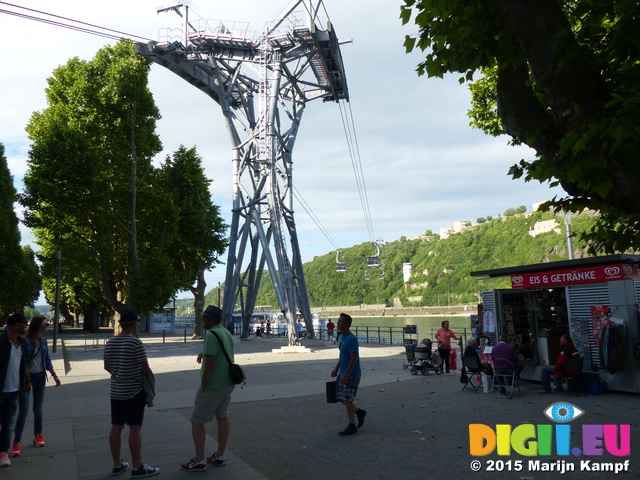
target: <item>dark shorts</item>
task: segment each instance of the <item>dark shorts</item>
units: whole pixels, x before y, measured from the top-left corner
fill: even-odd
[[[140,392],[130,399],[124,400],[119,400],[111,399],[111,423],[114,425],[124,425],[125,423],[128,425],[142,425],[144,416],[144,411],[146,404],[146,395],[143,388]]]

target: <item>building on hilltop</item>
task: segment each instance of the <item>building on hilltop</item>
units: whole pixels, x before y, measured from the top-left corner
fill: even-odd
[[[550,220],[540,221],[536,222],[534,226],[528,232],[530,236],[535,237],[540,234],[553,231],[557,233],[561,233],[560,226],[555,218]]]
[[[458,221],[454,222],[452,226],[444,227],[440,227],[440,238],[443,239],[448,238],[450,235],[461,232],[463,230],[471,227],[471,222],[467,220],[463,221]]]

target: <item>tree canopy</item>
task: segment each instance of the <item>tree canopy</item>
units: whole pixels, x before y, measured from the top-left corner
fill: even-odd
[[[413,20],[419,30],[416,36],[408,35],[405,41],[407,52],[418,48],[426,52],[426,59],[418,65],[417,73],[439,78],[448,73],[460,74],[460,82],[471,82],[472,97],[471,124],[491,135],[508,134],[514,144],[526,144],[536,151],[536,159],[522,160],[509,171],[513,177],[561,185],[568,194],[565,198],[554,198],[548,207],[578,212],[588,208],[598,210],[601,215],[592,230],[581,234],[593,251],[617,252],[640,248],[640,198],[637,193],[640,182],[640,170],[636,168],[640,137],[640,40],[637,34],[640,23],[640,4],[634,0],[599,1],[595,0],[498,0],[489,2],[458,0],[404,0],[400,15],[404,25]]]
[[[51,298],[55,252],[61,246],[63,254],[63,303],[72,311],[94,317],[109,306],[116,312],[128,307],[142,313],[164,306],[177,291],[185,289],[198,278],[198,272],[211,266],[224,243],[219,236],[223,225],[207,191],[208,181],[204,176],[195,150],[182,149],[164,168],[155,168],[151,160],[162,148],[155,130],[160,115],[148,86],[149,62],[135,53],[131,43],[123,40],[113,46],[103,47],[90,62],[74,58],[54,71],[46,89],[48,108],[33,115],[26,129],[32,142],[21,203],[26,207],[25,222],[34,230],[38,244],[42,247],[43,269],[47,275],[44,292]],[[200,232],[206,225],[211,228],[211,232]],[[196,196],[201,203],[194,207]]]
[[[22,311],[25,306],[31,304],[38,298],[40,287],[40,276],[39,269],[35,261],[35,256],[30,246],[20,247],[21,235],[19,229],[19,220],[14,209],[14,204],[18,198],[17,192],[13,184],[13,178],[9,170],[4,145],[0,142],[0,319],[15,311]]]

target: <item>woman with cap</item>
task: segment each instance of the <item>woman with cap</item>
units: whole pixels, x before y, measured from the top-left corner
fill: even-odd
[[[33,318],[30,322],[26,333],[27,365],[32,385],[33,397],[34,431],[34,438],[33,443],[37,448],[46,446],[42,433],[43,416],[42,412],[47,375],[47,371],[50,372],[56,386],[60,386],[60,380],[56,374],[48,351],[47,340],[43,336],[46,332],[50,323],[48,318],[40,315]],[[19,399],[19,412],[15,430],[11,456],[19,456],[21,452],[20,443],[29,408],[30,392],[21,392]]]

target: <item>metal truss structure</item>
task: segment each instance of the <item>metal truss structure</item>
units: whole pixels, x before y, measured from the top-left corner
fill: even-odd
[[[175,32],[169,31],[161,41],[135,45],[138,53],[173,72],[208,95],[220,106],[231,139],[233,175],[233,204],[223,305],[223,324],[232,330],[234,309],[243,288],[247,288],[243,312],[243,335],[248,335],[248,327],[265,267],[270,274],[280,308],[287,320],[290,346],[296,343],[296,319],[299,311],[310,333],[314,331],[294,218],[292,152],[306,103],[315,99],[330,101],[348,100],[348,89],[338,40],[331,24],[327,19],[325,30],[320,27],[321,15],[327,16],[321,0],[297,0],[291,2],[275,21],[268,25],[260,36],[253,39],[246,23],[197,20],[190,20],[188,6],[178,3],[157,11],[175,10],[184,20],[184,27]]]

